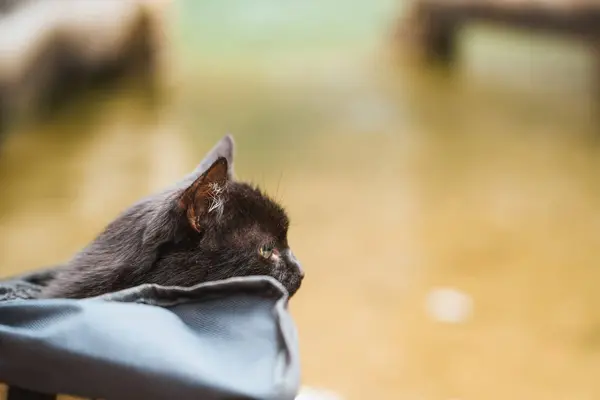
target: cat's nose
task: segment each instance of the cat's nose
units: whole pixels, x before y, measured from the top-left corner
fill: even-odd
[[[305,274],[305,273],[300,263],[296,261],[296,266],[297,268],[301,279],[304,278]]]
[[[301,264],[300,263],[291,250],[289,250],[288,255],[291,262],[295,267],[297,269],[300,276],[300,278],[304,278],[305,274]]]

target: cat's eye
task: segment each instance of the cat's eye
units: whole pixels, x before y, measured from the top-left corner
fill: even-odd
[[[274,246],[270,245],[263,245],[259,250],[259,252],[260,256],[266,259],[270,259],[274,253]]]

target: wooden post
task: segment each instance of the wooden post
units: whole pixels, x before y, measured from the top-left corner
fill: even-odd
[[[456,14],[447,12],[445,8],[441,9],[427,2],[420,2],[415,5],[413,17],[415,28],[418,32],[417,37],[417,43],[423,56],[426,61],[446,66],[450,66],[456,59],[458,47],[457,44],[457,34],[460,26],[460,22]]]
[[[592,43],[593,47],[593,51],[594,73],[594,91],[595,89],[594,98],[596,108],[600,111],[600,38],[598,38]]]

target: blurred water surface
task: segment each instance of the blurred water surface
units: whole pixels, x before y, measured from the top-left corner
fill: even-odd
[[[120,211],[140,197],[165,186],[187,173],[221,135],[232,131],[238,143],[237,175],[260,184],[285,204],[292,218],[290,241],[307,272],[306,284],[290,304],[300,332],[304,383],[333,389],[349,399],[598,399],[600,395],[596,374],[600,367],[600,297],[597,288],[600,247],[600,146],[593,100],[593,65],[588,48],[559,39],[532,36],[488,27],[470,27],[464,34],[461,65],[453,76],[416,65],[395,52],[390,36],[402,7],[392,1],[348,2],[204,1],[187,0],[174,3],[166,89],[157,102],[133,82],[123,82],[119,90],[95,90],[45,123],[21,129],[7,138],[0,152],[0,272],[3,276],[63,261],[84,245]],[[449,286],[468,294],[474,303],[471,317],[459,325],[436,322],[426,313],[426,298],[431,288]]]

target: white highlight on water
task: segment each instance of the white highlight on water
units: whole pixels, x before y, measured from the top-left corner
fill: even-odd
[[[343,400],[341,396],[333,391],[321,389],[314,388],[303,386],[300,390],[299,394],[296,396],[295,400]]]
[[[471,316],[473,309],[473,302],[471,297],[467,294],[459,290],[452,288],[436,288],[429,291],[426,301],[426,308],[428,313],[431,318],[437,321],[447,323],[460,323],[464,322]]]

